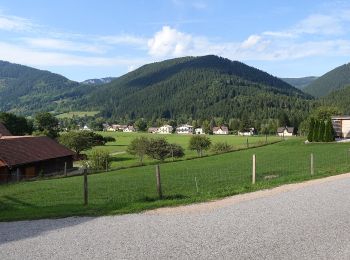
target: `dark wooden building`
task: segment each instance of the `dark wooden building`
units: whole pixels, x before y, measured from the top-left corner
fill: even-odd
[[[63,172],[65,168],[68,170],[73,167],[73,162],[74,152],[65,147],[53,140],[47,137],[19,136],[2,136],[0,139],[0,182],[5,182],[17,180],[25,178],[26,179],[32,178],[40,174],[44,175],[48,175],[56,173]]]
[[[0,137],[5,136],[12,136],[12,135],[8,129],[6,128],[4,124],[0,122]]]

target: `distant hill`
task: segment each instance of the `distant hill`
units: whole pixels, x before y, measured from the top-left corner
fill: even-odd
[[[101,111],[104,116],[116,119],[120,118],[133,119],[142,117],[152,119],[161,117],[166,118],[183,118],[187,120],[191,118],[210,118],[214,116],[220,116],[226,118],[239,118],[245,116],[254,119],[276,117],[283,110],[292,116],[297,117],[304,115],[309,108],[309,101],[311,97],[280,79],[255,68],[246,65],[240,62],[209,55],[200,57],[188,57],[173,59],[145,65],[116,79],[110,83],[99,87],[86,97],[77,101],[76,105],[82,109],[89,109]]]
[[[106,78],[96,79],[89,79],[82,82],[81,82],[82,84],[91,85],[100,85],[109,83],[113,80],[117,78],[115,77],[104,77]]]
[[[326,97],[322,98],[323,103],[326,105],[330,106],[334,106],[340,109],[342,113],[347,114],[345,115],[350,115],[350,85],[346,87],[339,90],[336,90],[332,92],[328,95]]]
[[[312,76],[308,76],[310,77],[293,78],[281,78],[282,80],[295,87],[302,90],[311,83],[319,77]]]
[[[330,93],[335,90],[338,90],[343,88],[346,86],[350,85],[350,63],[349,63],[338,67],[332,70],[320,77],[304,88],[304,91],[316,97],[322,97],[326,96]]]
[[[4,61],[0,61],[0,111],[8,111],[26,115],[32,115],[32,114],[42,110],[48,111],[63,110],[69,110],[73,101],[91,91],[93,87],[79,84],[60,75],[46,71]]]

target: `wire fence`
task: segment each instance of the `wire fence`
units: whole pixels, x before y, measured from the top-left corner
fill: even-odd
[[[350,172],[350,150],[348,146],[333,147],[328,150],[326,146],[320,150],[318,146],[311,145],[305,149],[281,149],[282,145],[276,149],[269,149],[268,153],[263,148],[258,148],[244,151],[224,154],[220,156],[212,156],[205,159],[171,163],[160,165],[161,198],[157,188],[156,167],[152,165],[124,170],[97,174],[88,173],[86,189],[88,193],[88,204],[96,207],[105,208],[122,209],[134,205],[149,203],[153,205],[166,200],[175,200],[198,201],[246,192],[269,187],[342,173]],[[55,205],[72,205],[72,211],[74,206],[83,204],[84,185],[82,176],[71,178],[61,178],[57,180],[49,180],[45,182],[36,182],[39,190],[23,185],[19,195],[24,203],[31,203],[30,196],[38,196],[35,201],[40,201],[40,207],[49,207]],[[253,154],[256,158],[255,171],[255,184],[252,183],[253,175]],[[9,197],[8,193],[0,189],[0,198]],[[10,184],[7,192],[10,192]],[[2,181],[5,176],[1,176]]]

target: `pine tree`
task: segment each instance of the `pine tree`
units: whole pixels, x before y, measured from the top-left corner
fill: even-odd
[[[325,121],[323,120],[321,120],[320,123],[319,139],[320,142],[326,142],[325,135],[325,126],[326,128]]]
[[[328,119],[326,124],[325,135],[326,142],[330,142],[334,141],[334,132],[332,123],[330,119]]]
[[[313,132],[313,141],[315,142],[319,142],[319,122],[320,121],[316,120],[315,121]]]
[[[315,122],[313,118],[310,119],[309,131],[308,136],[307,138],[309,142],[313,142],[314,141],[313,137],[314,133],[314,126]]]

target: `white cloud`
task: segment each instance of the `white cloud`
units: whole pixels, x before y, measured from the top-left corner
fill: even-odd
[[[147,43],[147,39],[145,38],[135,36],[131,35],[124,34],[120,35],[108,36],[103,36],[97,37],[97,41],[98,40],[102,41],[108,44],[115,44],[134,45],[145,46]]]
[[[52,38],[23,38],[22,40],[28,45],[35,48],[42,49],[60,50],[69,51],[79,52],[96,53],[101,53],[99,54],[105,53],[106,49],[104,46],[100,45],[95,45],[71,41],[69,40],[64,40]]]
[[[166,56],[181,56],[186,54],[192,47],[193,39],[191,35],[178,31],[168,26],[163,26],[162,30],[156,33],[153,38],[148,40],[149,54],[153,56],[159,57]]]
[[[35,50],[25,47],[12,44],[9,44],[5,42],[0,42],[0,55],[1,59],[17,63],[33,66],[100,66],[107,66],[124,65],[122,66],[139,65],[144,64],[146,61],[143,59],[132,59],[117,57],[109,57],[109,58],[97,56],[86,56],[47,51]]]
[[[0,30],[13,31],[29,31],[33,30],[34,27],[36,27],[30,20],[15,16],[7,16],[0,13]]]
[[[261,40],[261,36],[257,35],[252,35],[250,36],[249,36],[247,40],[245,40],[242,44],[242,48],[246,49],[256,46]]]

